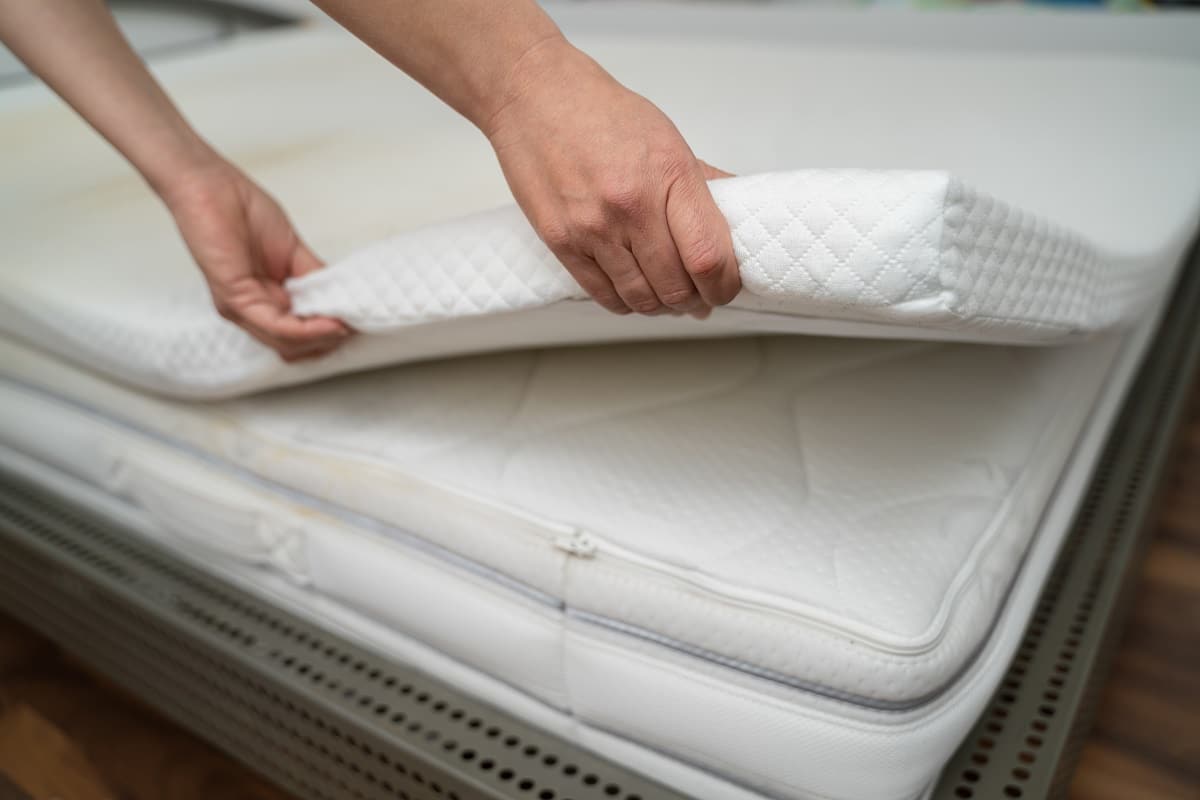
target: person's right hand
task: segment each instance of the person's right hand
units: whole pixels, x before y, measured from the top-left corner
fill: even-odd
[[[546,40],[525,54],[513,70],[503,102],[482,127],[496,153],[515,198],[543,240],[587,293],[603,307],[617,314],[682,312],[704,317],[712,307],[730,302],[742,287],[727,223],[712,199],[705,180],[729,176],[697,159],[670,120],[655,105],[621,85],[587,56],[559,37]]]

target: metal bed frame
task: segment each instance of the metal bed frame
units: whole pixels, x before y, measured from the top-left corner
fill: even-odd
[[[199,569],[150,541],[23,479],[0,471],[0,605],[165,714],[299,796],[311,800],[482,800],[683,800],[681,794],[463,694],[426,674],[350,642]],[[1173,300],[1108,439],[1104,452],[1012,665],[984,714],[931,793],[934,799],[1062,797],[1065,793],[1125,616],[1154,509],[1200,352],[1200,254],[1193,252]]]

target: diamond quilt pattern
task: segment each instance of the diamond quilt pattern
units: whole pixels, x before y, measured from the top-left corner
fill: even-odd
[[[1148,271],[1140,261],[1105,258],[1072,232],[978,192],[944,172],[839,169],[769,173],[712,182],[713,196],[728,220],[744,288],[734,302],[704,323],[667,318],[633,319],[601,314],[538,238],[517,207],[510,206],[419,228],[368,246],[325,268],[288,283],[297,313],[338,317],[368,335],[318,361],[285,365],[270,350],[216,314],[200,280],[155,289],[134,280],[105,288],[111,296],[99,303],[80,293],[63,293],[53,281],[0,280],[0,329],[143,387],[182,396],[231,396],[386,364],[475,352],[574,342],[725,336],[735,333],[852,333],[894,338],[930,338],[1023,344],[1064,342],[1136,319],[1165,283],[1166,270]]]
[[[1102,294],[1106,264],[1078,235],[980,193],[944,172],[839,169],[768,173],[713,182],[712,194],[728,221],[744,287],[733,308],[888,324],[902,337],[906,328],[943,330],[950,339],[956,331],[992,328],[1003,341],[1043,342],[1069,338],[1115,325],[1134,313],[1133,303]],[[456,317],[516,312],[587,297],[537,237],[517,208],[505,208],[410,232],[365,248],[331,267],[290,282],[294,307],[302,313],[338,316],[363,331],[388,331]]]
[[[539,240],[517,208],[503,208],[428,227],[371,245],[332,267],[291,282],[293,305],[299,313],[335,316],[364,331],[380,331],[463,316],[505,312],[537,307],[561,300],[587,297]]]

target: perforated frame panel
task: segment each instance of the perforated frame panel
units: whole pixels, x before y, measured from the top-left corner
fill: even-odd
[[[545,800],[675,800],[683,796],[465,696],[427,676],[362,649],[191,567],[164,551],[9,474],[0,478],[0,604],[156,707],[302,797],[317,800],[470,800],[474,798],[515,798]]]
[[[1200,350],[1200,250],[1194,249],[1173,301],[1108,440],[1090,486],[1015,657],[984,714],[946,768],[933,800],[1065,798],[1084,741],[1094,717],[1095,703],[1123,628],[1147,542],[1161,485],[1194,382]]]
[[[0,604],[151,704],[301,797],[313,800],[469,800],[475,798],[568,800],[680,800],[680,794],[451,689],[435,679],[353,644],[195,568],[148,541],[19,478],[0,472]],[[1101,463],[1018,653],[998,693],[932,793],[935,799],[1060,797],[1065,792],[1121,622],[1156,494],[1200,349],[1200,265],[1194,257],[1115,427]]]

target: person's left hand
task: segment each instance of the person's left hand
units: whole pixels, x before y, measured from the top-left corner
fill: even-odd
[[[230,163],[216,156],[210,161],[179,176],[161,194],[199,268],[203,272],[218,312],[279,353],[284,360],[291,361],[320,356],[334,349],[351,335],[351,329],[339,320],[326,317],[299,317],[291,312],[289,296],[284,287],[285,280],[319,269],[323,264],[300,239],[281,207],[261,188]]]

